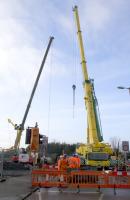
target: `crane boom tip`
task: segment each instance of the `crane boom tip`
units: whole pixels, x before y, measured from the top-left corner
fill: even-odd
[[[54,36],[50,36],[50,39],[53,40],[54,38]]]
[[[76,5],[71,9],[74,11],[79,8],[78,7],[77,5]]]

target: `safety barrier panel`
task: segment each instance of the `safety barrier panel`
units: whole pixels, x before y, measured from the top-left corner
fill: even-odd
[[[130,172],[122,171],[123,172],[119,171],[117,172],[112,172],[108,174],[108,181],[109,187],[113,187],[113,186],[117,188],[124,188],[128,189],[126,188],[130,189]]]
[[[80,188],[123,188],[130,189],[130,172],[115,172],[87,171],[74,171],[66,172],[68,171],[49,170],[33,170],[32,173],[32,186],[47,187],[57,187]]]
[[[47,187],[67,187],[67,173],[63,171],[54,170],[54,169],[52,170],[33,170],[32,173],[32,186]]]

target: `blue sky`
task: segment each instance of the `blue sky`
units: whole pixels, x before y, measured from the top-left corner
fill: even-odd
[[[86,57],[88,64],[88,71],[90,78],[94,78],[96,95],[99,103],[104,140],[109,143],[111,137],[117,137],[123,140],[129,140],[130,130],[130,96],[127,90],[118,90],[116,87],[120,85],[130,87],[129,79],[130,69],[130,58],[129,54],[130,50],[130,2],[121,0],[112,0],[108,1],[102,0],[92,0],[94,1],[84,0],[79,1],[74,0],[70,1],[50,0],[0,0],[0,95],[1,109],[0,119],[1,123],[0,130],[1,136],[0,147],[8,147],[14,144],[16,133],[12,126],[6,120],[10,118],[17,124],[21,123],[30,94],[50,36],[53,35],[55,39],[49,54],[26,122],[25,127],[35,125],[36,120],[38,122],[41,134],[45,134],[49,137],[49,141],[70,142],[86,142],[86,129],[87,125],[86,112],[84,104],[84,93],[82,85],[82,75],[76,31],[72,8],[76,4],[79,8],[80,21],[83,37]],[[76,82],[76,97],[75,114],[73,119],[72,90],[72,85]],[[23,132],[21,146],[24,146],[25,140],[25,132]]]

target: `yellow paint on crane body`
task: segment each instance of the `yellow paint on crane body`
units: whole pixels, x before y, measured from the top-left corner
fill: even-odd
[[[89,79],[87,69],[87,65],[85,57],[83,42],[82,38],[82,34],[81,34],[79,18],[78,13],[77,6],[75,6],[74,9],[73,9],[76,21],[77,29],[78,40],[79,44],[81,59],[82,70],[83,74],[84,84],[85,98],[84,96],[85,104],[86,108],[88,112],[87,113],[88,127],[88,133],[89,142],[90,144],[97,143],[98,141],[96,125],[96,121],[94,113],[93,103],[92,96],[92,86]]]
[[[88,165],[93,166],[108,166],[110,165],[110,161],[109,158],[112,153],[112,149],[110,145],[106,143],[102,143],[103,139],[104,138],[100,139],[101,134],[99,125],[99,120],[96,112],[95,105],[96,97],[95,99],[94,87],[93,83],[91,79],[89,79],[87,68],[87,63],[85,57],[84,49],[81,31],[80,26],[80,22],[79,20],[78,9],[76,5],[73,10],[74,12],[75,19],[77,28],[78,41],[80,50],[81,61],[83,76],[83,84],[85,95],[84,99],[85,101],[85,105],[87,112],[87,122],[88,126],[87,131],[87,145],[80,145],[79,148],[75,149],[77,150],[75,151],[81,155],[83,155],[86,159],[87,157]],[[97,161],[95,156],[95,160],[93,159],[94,157],[94,155],[98,157],[99,156],[103,157]],[[104,156],[104,161],[103,159]]]

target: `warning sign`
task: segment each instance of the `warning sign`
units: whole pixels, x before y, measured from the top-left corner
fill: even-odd
[[[122,141],[122,150],[125,151],[129,151],[129,141]]]

